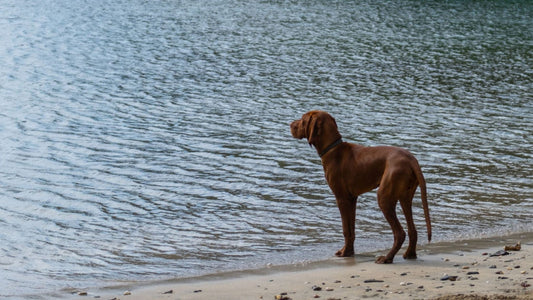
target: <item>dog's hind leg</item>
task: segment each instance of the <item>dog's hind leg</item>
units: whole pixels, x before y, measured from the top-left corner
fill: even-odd
[[[381,256],[376,259],[376,263],[381,264],[385,264],[392,263],[395,255],[401,248],[406,236],[406,234],[401,225],[397,217],[396,212],[396,208],[397,200],[394,198],[388,198],[385,196],[389,193],[384,192],[381,188],[378,191],[378,202],[381,209],[393,232],[394,236],[394,241],[393,246],[386,256]]]
[[[417,257],[416,253],[417,237],[417,231],[413,220],[412,207],[412,202],[416,188],[416,184],[414,187],[407,191],[404,196],[400,198],[400,202],[406,221],[408,229],[409,243],[408,247],[406,251],[403,255],[404,259],[416,259]]]

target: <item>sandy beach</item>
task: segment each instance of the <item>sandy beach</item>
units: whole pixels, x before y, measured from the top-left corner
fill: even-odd
[[[155,283],[130,284],[106,289],[73,291],[70,297],[76,299],[90,298],[135,300],[140,299],[346,299],[376,298],[381,299],[533,299],[532,287],[533,281],[533,232],[505,237],[468,241],[429,244],[419,247],[419,259],[406,261],[398,254],[393,265],[378,265],[373,262],[373,254],[357,255],[353,258],[332,258],[324,262],[312,263],[307,265],[275,267],[252,271],[246,271]],[[505,245],[514,246],[521,242],[520,251],[504,250]]]

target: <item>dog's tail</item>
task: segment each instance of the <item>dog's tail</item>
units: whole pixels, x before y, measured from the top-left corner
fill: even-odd
[[[428,242],[430,242],[432,237],[431,224],[427,199],[426,186],[426,182],[421,169],[418,163],[415,158],[413,169],[417,178],[417,180],[419,184],[421,196],[422,204],[423,207],[426,224],[428,237]]]

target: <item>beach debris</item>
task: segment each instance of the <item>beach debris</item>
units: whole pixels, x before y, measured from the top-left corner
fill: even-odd
[[[80,291],[76,294],[78,294],[78,296],[86,296],[89,294],[85,291]]]
[[[320,291],[323,289],[319,286],[313,285],[312,288],[313,291]]]
[[[169,290],[162,293],[163,294],[173,294],[173,290]]]
[[[131,291],[126,291],[122,294],[126,296],[131,295]]]
[[[373,279],[368,279],[363,281],[365,282],[363,283],[380,283],[384,282],[383,280]]]
[[[489,255],[491,257],[502,256],[509,255],[509,252],[508,252],[504,250],[500,250],[496,252]]]
[[[507,245],[504,247],[504,251],[520,251],[521,249],[521,243],[520,240],[517,244],[513,245]]]
[[[530,287],[532,285],[530,284],[526,281],[525,281],[520,284],[523,288],[525,288]]]

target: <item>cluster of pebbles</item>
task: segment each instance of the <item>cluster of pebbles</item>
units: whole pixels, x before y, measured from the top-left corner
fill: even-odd
[[[533,278],[529,273],[533,273],[533,266],[523,266],[519,263],[525,261],[525,257],[510,252],[520,250],[522,246],[518,243],[512,246],[505,246],[504,250],[497,251],[493,253],[483,253],[480,259],[469,263],[455,263],[453,258],[442,258],[442,261],[452,267],[454,274],[441,273],[437,274],[426,274],[425,277],[431,281],[431,287],[416,283],[417,278],[412,278],[408,272],[397,274],[394,279],[390,277],[384,278],[365,278],[365,275],[354,275],[349,279],[350,284],[343,284],[341,280],[336,280],[330,283],[323,282],[318,284],[306,282],[315,293],[313,298],[321,298],[329,300],[341,299],[332,297],[327,293],[340,289],[364,289],[364,298],[388,298],[393,299],[400,296],[406,298],[417,297],[417,293],[429,290],[441,290],[443,295],[455,293],[454,286],[467,285],[473,288],[481,281],[502,286],[501,295],[484,296],[475,294],[469,295],[462,294],[443,296],[438,296],[434,299],[528,299],[526,294],[525,298],[518,295],[532,286],[530,282]],[[292,300],[290,291],[275,295],[274,300]],[[402,279],[398,284],[397,275]],[[424,279],[425,284],[429,282]],[[367,270],[362,269],[362,273]],[[328,293],[333,295],[336,293]]]

